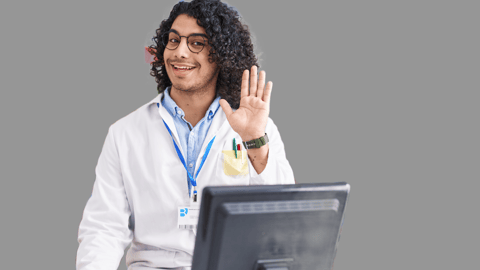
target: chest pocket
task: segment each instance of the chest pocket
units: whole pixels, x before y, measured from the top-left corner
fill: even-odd
[[[233,138],[229,138],[224,144],[217,163],[216,170],[217,179],[222,180],[223,184],[230,185],[239,185],[248,184],[249,175],[249,171],[247,151],[243,149],[243,145],[241,145],[241,150],[237,150],[237,156],[235,156],[235,152],[233,149]],[[240,138],[235,137],[237,144],[242,142]]]

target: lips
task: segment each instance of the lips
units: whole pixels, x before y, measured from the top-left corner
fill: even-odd
[[[192,72],[196,67],[197,66],[180,63],[170,63],[171,66],[175,75],[181,77],[185,76]]]

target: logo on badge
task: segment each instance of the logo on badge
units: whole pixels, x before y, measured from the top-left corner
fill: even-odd
[[[183,208],[185,209],[180,209],[180,217],[185,217],[188,213],[188,208]]]

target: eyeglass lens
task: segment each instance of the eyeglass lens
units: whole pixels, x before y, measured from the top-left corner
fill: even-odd
[[[164,46],[168,49],[172,50],[176,49],[179,45],[181,41],[181,37],[177,34],[173,32],[167,32],[169,33],[165,33],[163,38],[162,39]],[[187,38],[187,45],[189,49],[193,52],[199,52],[204,48],[205,44],[205,39],[201,36],[192,35],[188,37]]]

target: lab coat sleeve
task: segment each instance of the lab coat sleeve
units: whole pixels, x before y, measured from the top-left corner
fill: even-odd
[[[77,252],[76,265],[76,270],[117,270],[125,249],[132,240],[133,234],[129,227],[129,220],[131,213],[127,199],[122,177],[119,160],[119,156],[116,145],[112,125],[109,129],[103,148],[100,155],[96,169],[96,179],[93,188],[92,195],[87,202],[79,228],[78,233],[78,237],[79,247]]]
[[[267,164],[264,170],[258,175],[249,158],[250,185],[282,184],[295,184],[293,171],[286,157],[285,148],[277,127],[269,117],[266,130],[269,140],[269,150]]]

